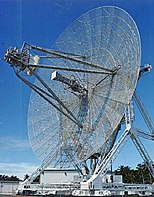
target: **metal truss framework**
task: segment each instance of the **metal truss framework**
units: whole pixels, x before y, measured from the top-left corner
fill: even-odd
[[[97,180],[100,174],[105,175],[107,172],[110,166],[111,162],[113,162],[116,158],[128,140],[129,139],[131,139],[139,153],[150,172],[153,178],[154,178],[154,164],[148,152],[141,141],[139,137],[142,137],[149,140],[154,140],[154,130],[153,123],[151,119],[148,114],[148,113],[141,100],[138,93],[135,91],[134,95],[134,99],[139,109],[150,132],[141,131],[133,126],[134,118],[134,114],[133,105],[132,101],[126,110],[125,117],[125,121],[126,127],[124,131],[118,140],[110,151],[97,168],[91,178],[86,182],[82,182],[81,185],[81,190],[91,190],[94,188],[98,189],[97,188],[98,182]]]
[[[133,103],[131,101],[131,103],[128,107],[125,114],[125,121],[126,127],[124,131],[118,140],[110,151],[102,161],[96,168],[91,178],[86,182],[82,182],[81,185],[81,189],[89,189],[91,184],[91,188],[96,187],[95,182],[97,178],[98,178],[100,174],[105,175],[107,172],[110,166],[111,162],[113,162],[117,157],[124,146],[129,139],[131,139],[145,163],[149,170],[153,178],[154,178],[154,164],[148,152],[141,141],[139,137],[141,137],[145,138],[149,140],[153,140],[153,132],[152,127],[149,126],[150,125],[152,125],[152,121],[151,121],[145,108],[140,102],[137,103],[138,107],[142,108],[142,113],[147,114],[143,116],[147,118],[146,121],[145,121],[150,128],[151,133],[141,131],[138,129],[133,127],[133,120],[132,120],[134,116],[133,107],[132,108]],[[34,172],[32,174],[23,184],[29,184],[33,182],[33,180],[49,166],[51,161],[52,161],[53,157],[47,157],[47,158],[38,169]],[[139,95],[135,92],[134,97],[137,94],[139,99]],[[76,164],[77,166],[77,162],[73,161],[75,166]],[[55,155],[56,157],[56,152]]]
[[[63,53],[56,51],[51,50],[38,47],[24,43],[20,53],[17,49],[9,49],[5,56],[6,61],[13,67],[15,66],[15,74],[25,83],[38,94],[45,99],[45,100],[73,122],[80,128],[84,127],[82,124],[65,105],[57,96],[49,86],[36,74],[35,69],[38,68],[54,69],[63,70],[67,70],[67,68],[51,66],[47,65],[39,65],[37,61],[30,62],[32,58],[30,55],[30,50],[34,49],[52,55],[51,58],[57,57],[69,60],[86,65],[90,67],[90,69],[78,69],[72,68],[72,72],[83,72],[100,74],[113,75],[121,68],[119,67],[115,68],[114,70],[108,69],[97,64],[89,62],[84,60],[85,57],[78,55]],[[139,138],[140,137],[151,140],[154,140],[154,127],[153,123],[146,110],[137,92],[135,91],[133,98],[137,105],[139,109],[150,132],[141,131],[141,130],[133,127],[134,115],[133,105],[132,101],[128,107],[127,107],[124,120],[126,127],[123,133],[119,139],[105,157],[98,162],[91,178],[82,184],[81,183],[81,187],[85,188],[85,183],[89,189],[89,183],[92,188],[94,183],[95,185],[95,181],[99,176],[101,174],[106,175],[107,171],[110,166],[110,163],[114,161],[125,144],[129,138],[132,140],[148,168],[152,176],[154,177],[154,164],[147,151]],[[49,153],[43,161],[41,165],[23,184],[28,184],[32,183],[35,178],[49,166],[51,162],[57,154],[59,150],[55,150],[55,153],[52,152],[52,157]],[[20,75],[23,71],[30,75],[34,75],[37,79],[48,92],[33,84]],[[72,158],[68,151],[66,154],[67,158],[70,159],[74,166],[79,170],[82,175],[80,168],[77,161]],[[84,92],[84,89],[78,83],[76,91],[82,93]],[[65,83],[70,83],[71,86],[73,81],[66,79],[59,78],[58,80],[65,80]],[[49,98],[51,98],[59,103],[59,105],[55,105]],[[143,74],[145,70],[141,69],[141,77]],[[60,104],[65,110],[64,112],[59,106]],[[49,58],[49,56],[42,56],[42,58]],[[93,68],[97,68],[99,70],[90,70]],[[74,88],[72,85],[72,89]]]

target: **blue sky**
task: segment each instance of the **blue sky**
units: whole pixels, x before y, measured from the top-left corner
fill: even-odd
[[[61,32],[75,19],[85,12],[96,7],[106,5],[115,5],[124,9],[133,17],[138,26],[141,35],[142,47],[142,65],[147,62],[154,65],[154,13],[153,7],[154,5],[154,0],[73,0],[22,0],[0,0],[0,58],[3,58],[4,54],[8,47],[13,46],[21,47],[23,41],[36,45],[50,48]],[[12,69],[2,60],[0,62],[0,174],[16,175],[22,178],[24,174],[32,172],[40,163],[31,149],[28,139],[27,124],[27,113],[30,93],[31,93],[30,89],[17,79]],[[143,78],[138,84],[137,88],[152,119],[154,120],[154,69],[150,74]],[[142,160],[131,142],[129,142],[119,156],[114,165],[114,167],[121,165],[128,165],[134,167],[137,163],[141,163]],[[153,142],[143,141],[148,149],[151,156],[154,160],[154,151]],[[146,128],[137,110],[136,112],[136,125],[145,130]]]

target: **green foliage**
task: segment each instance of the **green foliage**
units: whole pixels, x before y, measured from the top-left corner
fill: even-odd
[[[118,175],[122,175],[123,177],[123,182],[126,183],[142,184],[146,184],[150,183],[150,184],[154,182],[154,180],[151,175],[146,165],[144,164],[138,164],[136,167],[136,169],[131,169],[131,167],[127,166],[122,166],[124,165],[119,166],[118,169],[114,171],[114,174]],[[20,179],[16,176],[14,176],[0,175],[0,181],[20,181]],[[40,176],[39,176],[33,181],[34,183],[39,182]],[[30,176],[27,174],[25,174],[24,179],[25,180]]]
[[[123,177],[123,182],[126,183],[143,184],[153,183],[154,181],[146,165],[144,164],[138,164],[136,168],[137,169],[132,169],[128,166],[119,166],[119,168],[113,172],[117,175],[122,175]]]
[[[10,176],[4,175],[0,175],[0,181],[20,181],[20,179],[16,176],[12,176],[14,175]]]

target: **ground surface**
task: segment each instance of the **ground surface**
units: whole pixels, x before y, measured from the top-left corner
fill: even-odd
[[[0,194],[0,197],[23,197],[23,196],[17,195],[8,195]],[[138,195],[124,195],[122,196],[124,197],[138,197]],[[65,197],[63,196],[68,197],[67,195],[62,195],[64,196],[60,195],[55,196],[58,197]],[[36,197],[50,197],[48,196],[44,196],[38,195],[40,196],[33,196]],[[123,197],[121,196],[119,195],[115,196],[110,196],[113,197]],[[24,197],[33,197],[31,196],[25,196],[25,194]],[[54,194],[53,197],[55,197]],[[69,197],[70,197],[70,196],[69,195]],[[147,195],[147,197],[148,197],[148,196]]]

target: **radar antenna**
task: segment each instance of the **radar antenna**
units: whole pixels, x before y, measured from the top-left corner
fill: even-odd
[[[136,85],[140,77],[151,70],[151,66],[141,67],[141,48],[140,37],[137,26],[131,16],[126,12],[118,7],[104,6],[89,11],[78,18],[67,27],[55,42],[50,49],[32,45],[25,42],[20,50],[16,48],[9,48],[6,53],[5,59],[14,69],[16,75],[33,90],[30,99],[28,117],[28,129],[30,142],[33,149],[36,154],[42,161],[42,166],[35,171],[29,179],[27,183],[31,183],[37,175],[41,172],[49,165],[62,168],[73,166],[78,169],[79,173],[83,175],[85,182],[81,183],[81,190],[88,190],[92,188],[100,173],[106,173],[110,162],[114,160],[130,136],[154,177],[153,164],[138,136],[146,137],[152,139],[154,130],[153,124],[146,111],[138,95],[135,91]],[[152,134],[149,134],[133,128],[133,123],[134,119],[133,100],[134,98]],[[126,128],[117,142],[115,142],[120,126],[125,122]],[[31,82],[31,77],[36,79],[34,83]],[[90,174],[91,178],[85,181]]]

